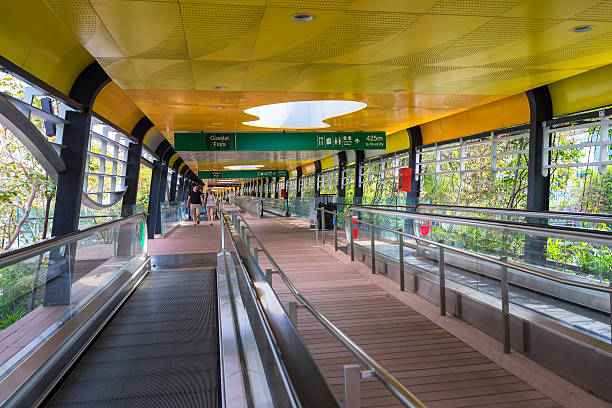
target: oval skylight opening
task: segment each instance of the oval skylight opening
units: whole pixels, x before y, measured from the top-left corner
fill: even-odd
[[[245,122],[242,124],[258,127],[286,129],[305,129],[322,128],[331,127],[324,120],[349,114],[365,108],[368,104],[360,102],[337,100],[323,100],[321,101],[304,101],[280,103],[260,106],[247,109],[243,112],[260,118],[258,120]]]

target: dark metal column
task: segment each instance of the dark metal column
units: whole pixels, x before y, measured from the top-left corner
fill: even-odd
[[[549,205],[550,180],[548,175],[545,176],[542,171],[543,167],[543,155],[544,139],[543,122],[552,119],[552,103],[549,91],[546,85],[526,92],[530,108],[530,126],[529,149],[528,176],[527,209],[538,211],[548,211]]]
[[[299,167],[297,168],[296,169],[297,174],[296,183],[296,198],[301,197],[302,195],[301,183],[302,175],[302,169],[303,168]]]
[[[314,184],[314,197],[320,197],[321,193],[320,190],[320,186],[319,179],[321,176],[321,164],[320,160],[318,160],[314,162],[315,167]]]
[[[67,168],[59,174],[52,230],[52,236],[60,236],[78,230],[84,178],[85,166],[87,159],[87,151],[89,138],[90,118],[88,112],[81,112],[67,111],[66,118],[69,122],[64,128],[62,143],[65,147],[61,152],[61,157]],[[71,298],[71,277],[74,266],[74,258],[76,249],[75,245],[65,247],[65,252],[55,251],[50,256],[45,292],[44,305],[49,306],[70,304]],[[54,268],[51,264],[55,264]]]
[[[160,181],[159,188],[159,201],[157,219],[155,227],[155,234],[161,234],[161,216],[160,212],[162,203],[166,203],[166,195],[168,180],[167,182],[168,174],[168,167],[167,163],[163,163],[161,167]]]
[[[153,125],[148,118],[144,117],[134,126],[131,134],[138,142],[129,145],[126,173],[126,179],[125,184],[126,188],[126,192],[123,197],[122,204],[122,217],[133,214],[137,199],[138,187],[141,163],[142,151],[142,141],[146,133]]]
[[[274,198],[277,199],[279,198],[279,177],[275,177],[274,180]]]
[[[161,174],[162,173],[160,161],[156,160],[153,164],[151,183],[150,190],[148,212],[149,214],[147,220],[148,238],[150,239],[154,238],[159,216],[159,205]]]
[[[422,135],[420,126],[415,126],[408,129],[407,130],[409,138],[410,147],[409,160],[409,166],[412,170],[411,179],[411,191],[407,193],[405,205],[410,206],[417,206],[420,195],[420,183],[416,178],[416,174],[417,170],[416,166],[417,154],[417,150],[422,144]],[[410,234],[414,234],[414,221],[406,219],[404,223],[404,231]]]
[[[337,184],[336,188],[337,192],[337,198],[345,198],[346,194],[346,186],[344,186],[342,182],[343,172],[346,167],[347,160],[347,156],[346,151],[342,151],[337,153],[338,161],[338,167]]]
[[[354,189],[353,204],[360,204],[362,201],[363,191],[363,187],[360,181],[361,171],[361,165],[364,161],[365,157],[365,152],[362,150],[355,150],[355,172]]]
[[[543,174],[544,155],[544,132],[543,125],[545,121],[552,119],[553,115],[551,98],[547,86],[542,86],[526,92],[530,108],[530,124],[527,197],[527,210],[542,211],[549,211],[550,176]],[[525,262],[543,265],[546,258],[546,238],[525,235]],[[535,223],[546,222],[541,219],[530,219],[526,221]]]
[[[272,182],[273,178],[272,177],[268,177],[267,180],[267,188],[268,192],[267,196],[268,198],[272,198]]]
[[[178,176],[178,172],[174,171],[171,177],[170,189],[169,196],[169,201],[172,202],[176,201],[177,182]]]
[[[414,126],[407,130],[409,137],[410,145],[409,166],[412,170],[411,181],[411,191],[407,193],[406,201],[406,205],[411,206],[417,206],[420,193],[420,182],[416,179],[417,167],[416,169],[417,154],[417,150],[422,144],[422,135],[420,126]]]

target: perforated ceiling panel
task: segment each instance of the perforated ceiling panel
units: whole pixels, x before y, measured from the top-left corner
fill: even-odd
[[[368,103],[367,109],[327,121],[331,130],[381,130],[392,132],[449,115],[612,62],[612,3],[608,0],[426,0],[413,1],[387,0],[232,0],[166,1],[144,0],[46,0],[50,8],[171,142],[174,131],[240,131],[253,129],[241,123],[255,119],[243,110],[263,104],[314,99],[348,99]],[[312,21],[299,23],[291,20],[295,13],[311,13]],[[574,27],[591,23],[594,29],[581,33],[571,32]]]

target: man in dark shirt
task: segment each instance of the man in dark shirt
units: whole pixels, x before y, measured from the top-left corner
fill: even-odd
[[[189,194],[187,202],[187,206],[191,212],[192,218],[194,222],[194,226],[200,224],[200,216],[201,206],[203,201],[202,192],[200,191],[198,186],[193,186],[193,190]]]

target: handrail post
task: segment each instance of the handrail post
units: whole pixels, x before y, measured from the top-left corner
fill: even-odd
[[[439,249],[439,281],[440,297],[440,312],[441,316],[446,316],[446,304],[445,281],[445,269],[444,252],[444,248],[440,246]]]
[[[287,303],[287,307],[288,311],[287,313],[289,318],[296,330],[297,330],[298,326],[298,311],[297,302],[293,301],[291,301]]]
[[[351,261],[354,261],[354,233],[351,227],[350,234],[350,253]]]
[[[338,222],[337,213],[335,213],[333,214],[334,220],[334,250],[337,251],[338,251],[338,237],[337,233],[338,231],[337,224]]]
[[[352,364],[350,365],[344,365],[344,408],[359,408],[361,400],[360,389],[361,375],[360,366],[356,364]]]
[[[253,256],[256,264],[259,265],[259,248],[255,247],[253,249]]]
[[[504,353],[510,353],[510,325],[509,304],[508,281],[508,273],[506,265],[501,265],[501,293],[502,307],[503,329],[504,333],[503,336],[503,349]],[[506,262],[507,257],[503,256],[499,259],[503,262]]]
[[[326,243],[326,239],[325,235],[326,231],[325,220],[325,216],[326,212],[324,208],[322,208],[321,215],[321,222],[322,238],[322,242],[324,246]]]
[[[317,247],[319,244],[319,230],[318,226],[319,210],[321,209],[317,208],[316,209],[315,225],[316,243]]]
[[[403,241],[404,243],[404,238],[402,234],[398,234],[399,254],[399,262],[400,284],[400,289],[401,291],[405,291],[405,273],[404,268],[405,270],[404,261],[404,246]]]
[[[374,225],[370,225],[370,237],[371,243],[370,241],[371,251],[371,262],[372,274],[376,274],[376,267],[375,246]]]
[[[273,270],[271,269],[265,269],[265,273],[266,279],[270,287],[271,289],[272,287],[272,276]]]

